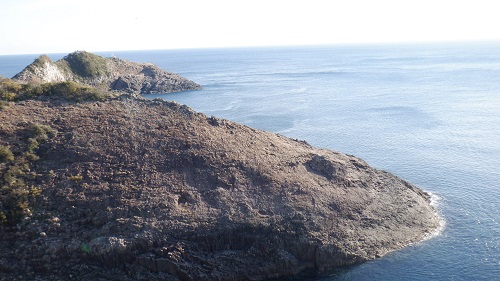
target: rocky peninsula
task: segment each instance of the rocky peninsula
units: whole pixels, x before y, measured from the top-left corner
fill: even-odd
[[[182,77],[177,74],[166,71],[150,63],[137,63],[124,60],[116,57],[106,58],[84,51],[77,51],[67,55],[63,59],[53,62],[47,55],[42,55],[29,65],[22,71],[14,76],[13,80],[23,83],[33,82],[38,83],[66,82],[71,81],[98,88],[107,91],[114,91],[128,93],[144,94],[167,93],[201,89],[201,86],[192,81]]]
[[[423,239],[440,225],[428,194],[409,183],[387,172],[375,169],[359,158],[333,151],[312,147],[307,143],[196,112],[186,106],[157,99],[149,100],[132,95],[96,94],[86,86],[65,82],[62,87],[46,86],[29,95],[5,95],[12,88],[25,89],[6,78],[1,84],[2,102],[0,108],[0,243],[0,280],[260,280],[293,276],[300,274],[323,274],[340,267],[374,259]]]

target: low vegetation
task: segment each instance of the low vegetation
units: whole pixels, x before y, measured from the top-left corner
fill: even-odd
[[[0,145],[0,163],[4,163],[7,162],[15,160],[12,152],[9,147]]]
[[[32,214],[32,204],[40,194],[41,190],[29,184],[38,176],[30,170],[39,158],[36,152],[40,145],[56,136],[56,131],[50,127],[42,124],[28,123],[20,139],[12,146],[0,143],[0,225],[14,225],[24,218]],[[84,101],[100,101],[110,98],[112,94],[87,86],[82,85],[75,82],[45,83],[18,83],[10,79],[0,77],[0,110],[7,108],[15,102],[30,99],[45,97],[77,102]]]
[[[37,152],[40,145],[55,137],[57,132],[49,126],[35,123],[27,123],[19,139],[9,145],[0,141],[0,225],[14,225],[27,216],[32,215],[32,204],[42,191],[31,184],[37,176],[31,170],[35,162],[39,160]],[[47,98],[64,100],[73,102],[92,101],[101,101],[114,96],[113,94],[74,82],[43,83],[19,83],[10,79],[0,77],[0,110],[7,108],[16,102],[31,99]],[[43,63],[47,58],[41,57],[38,63]],[[72,180],[79,181],[81,176],[77,175]]]
[[[36,153],[37,150],[41,144],[56,136],[57,131],[48,126],[35,123],[28,123],[20,139],[15,146],[0,145],[0,225],[14,225],[27,216],[33,215],[31,206],[41,193],[41,190],[30,184],[37,177],[36,173],[31,172],[31,168],[39,158]]]
[[[91,79],[109,75],[110,73],[106,59],[102,57],[88,52],[82,51],[79,51],[68,54],[64,59],[57,62],[58,65],[67,71],[72,72],[83,79]]]
[[[69,81],[68,82],[48,83],[30,83],[24,84],[18,83],[10,79],[0,77],[0,109],[4,108],[9,106],[9,102],[31,99],[35,99],[42,96],[47,97],[60,98],[69,101],[74,101],[78,102],[83,101],[102,101],[114,95],[112,94],[92,87]]]
[[[47,63],[52,63],[52,60],[46,55],[42,55],[36,59],[35,60],[33,63],[28,66],[28,69],[30,69],[33,71],[37,68],[45,67],[43,66]]]

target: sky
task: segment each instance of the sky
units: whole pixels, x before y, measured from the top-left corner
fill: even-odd
[[[311,45],[433,42],[452,41],[500,41],[500,19],[497,0],[398,0],[328,0],[287,0],[203,0],[35,0],[0,0],[0,55],[14,54],[67,53],[77,50],[99,51],[231,47],[258,46]]]

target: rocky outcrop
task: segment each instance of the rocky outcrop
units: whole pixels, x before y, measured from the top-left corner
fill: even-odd
[[[6,154],[0,168],[5,176],[7,167],[22,158],[27,166],[20,166],[24,184],[29,187],[30,208],[18,224],[0,227],[0,280],[65,280],[69,278],[80,280],[257,280],[295,275],[303,272],[324,273],[339,267],[371,260],[420,240],[438,227],[438,219],[426,193],[389,173],[372,168],[361,159],[333,151],[315,148],[304,142],[257,130],[226,120],[205,116],[179,104],[156,100],[144,100],[124,96],[103,102],[74,103],[39,99],[17,102],[0,111],[0,146],[11,148],[13,157]],[[24,157],[22,151],[32,143],[34,138],[40,146],[30,151],[36,156]]]
[[[114,57],[112,58],[104,58],[97,55],[82,51],[78,51],[68,55],[62,59],[55,62],[51,61],[49,57],[43,55],[38,58],[21,72],[14,76],[13,80],[26,83],[31,82],[36,82],[43,83],[72,81],[107,90],[129,93],[144,94],[176,92],[201,89],[201,86],[193,82],[174,73],[165,71],[152,64],[144,63],[135,63]]]

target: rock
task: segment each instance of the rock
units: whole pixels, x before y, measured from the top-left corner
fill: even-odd
[[[137,63],[131,62],[114,57],[112,58],[105,58],[83,51],[78,51],[68,55],[62,59],[55,62],[51,61],[49,57],[43,55],[38,58],[21,72],[14,76],[13,80],[24,83],[34,82],[41,83],[61,82],[72,81],[103,89],[132,94],[140,94],[167,93],[201,89],[201,86],[193,82],[174,73],[165,71],[152,64],[146,63]]]
[[[176,103],[138,98],[130,95],[104,101],[77,103],[53,103],[49,100],[25,100],[0,111],[0,146],[11,144],[10,148],[17,157],[26,145],[29,123],[55,132],[34,150],[39,160],[29,164],[30,170],[40,176],[24,178],[24,184],[40,190],[30,203],[33,219],[24,221],[15,226],[0,227],[0,280],[8,280],[22,276],[19,280],[65,279],[70,274],[77,280],[258,280],[291,276],[307,272],[322,274],[338,268],[374,259],[422,239],[439,226],[439,220],[425,192],[389,173],[375,169],[356,157],[313,147],[305,143],[214,117],[208,117]],[[147,75],[160,76],[154,68],[147,68]],[[126,76],[123,81],[132,85],[135,78]],[[33,269],[33,276],[22,275],[29,268]],[[7,165],[2,163],[0,174],[4,175]],[[46,228],[49,235],[41,237]]]
[[[328,160],[323,156],[318,155],[314,155],[311,160],[308,161],[307,164],[311,170],[318,173],[318,174],[323,176],[330,180],[336,177],[337,172],[337,168],[334,163]]]
[[[127,248],[127,243],[124,239],[115,237],[99,237],[90,241],[88,245],[92,254],[98,255],[121,254],[126,252]]]

